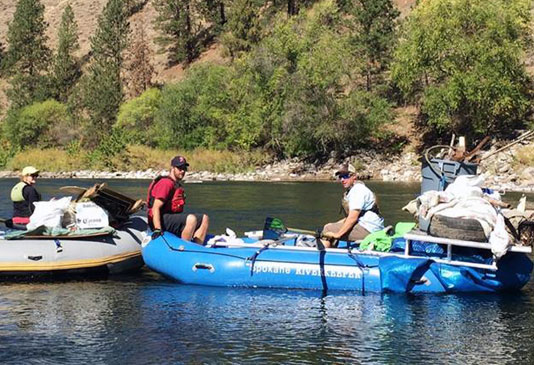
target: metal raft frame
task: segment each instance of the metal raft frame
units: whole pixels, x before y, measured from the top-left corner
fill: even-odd
[[[407,257],[414,257],[410,255],[411,242],[414,241],[434,243],[447,245],[447,259],[431,258],[436,262],[458,266],[465,266],[483,269],[498,270],[497,261],[494,256],[492,264],[483,264],[452,260],[452,246],[476,248],[481,249],[491,250],[491,244],[486,242],[478,242],[430,236],[423,233],[412,232],[414,233],[408,233],[403,236],[406,241],[404,256]],[[514,252],[527,254],[532,253],[532,247],[528,246],[516,246],[515,245],[507,247],[507,252]]]

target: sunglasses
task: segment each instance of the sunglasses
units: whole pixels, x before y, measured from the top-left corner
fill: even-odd
[[[34,178],[38,178],[39,176],[39,174],[31,174],[30,176]]]
[[[350,178],[350,174],[344,174],[342,175],[338,175],[338,177],[341,181],[342,180]]]

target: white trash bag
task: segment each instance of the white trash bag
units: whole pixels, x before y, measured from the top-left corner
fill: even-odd
[[[510,243],[508,232],[506,231],[506,227],[503,215],[498,213],[497,221],[493,230],[490,235],[489,240],[491,247],[492,252],[495,256],[498,259],[507,253],[507,249]]]
[[[26,225],[27,230],[33,230],[41,226],[44,226],[50,229],[62,229],[61,223],[64,213],[68,208],[72,197],[65,197],[60,199],[55,199],[47,201],[34,202],[35,210],[30,217],[30,222]]]

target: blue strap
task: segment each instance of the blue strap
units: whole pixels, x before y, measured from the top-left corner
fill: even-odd
[[[56,252],[59,253],[63,251],[63,249],[59,240],[58,239],[54,239],[54,240],[56,247]]]
[[[439,187],[439,191],[443,191],[445,190],[446,180],[445,174],[442,174],[441,178],[440,179]]]
[[[256,251],[252,256],[247,258],[246,261],[251,261],[251,270],[250,275],[253,276],[253,270],[256,259],[259,255],[260,253],[264,251],[270,247],[269,244],[267,244],[259,250]]]
[[[365,273],[364,269],[369,266],[362,263],[356,254],[353,253],[350,246],[350,243],[348,243],[348,247],[347,248],[349,257],[355,261],[362,274],[362,293],[364,296],[365,292]]]

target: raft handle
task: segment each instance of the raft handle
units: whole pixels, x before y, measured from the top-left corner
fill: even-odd
[[[34,261],[38,261],[42,259],[44,257],[42,256],[27,256],[28,259]]]
[[[214,272],[215,270],[213,266],[214,265],[202,263],[196,263],[195,265],[194,263],[192,270],[195,271],[199,270],[200,269],[209,270],[210,272]]]

